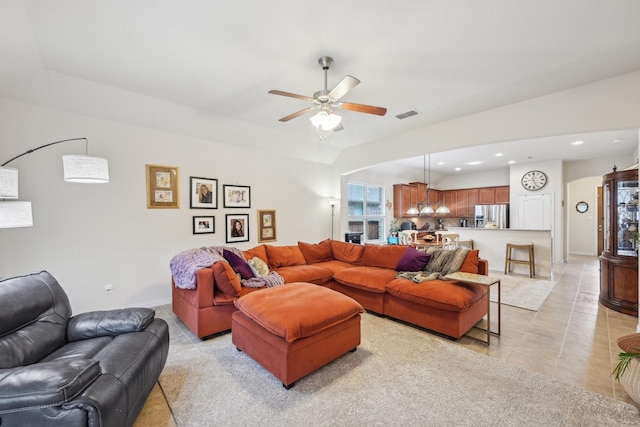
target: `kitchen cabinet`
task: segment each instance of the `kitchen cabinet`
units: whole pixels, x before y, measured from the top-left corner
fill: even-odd
[[[494,203],[492,204],[510,203],[510,186],[499,186],[494,188]]]
[[[600,291],[599,300],[604,306],[629,315],[638,316],[638,245],[633,236],[637,236],[639,219],[638,206],[638,169],[609,173],[603,177],[603,227],[604,249],[600,257]]]
[[[396,184],[393,186],[394,190],[394,218],[405,218],[414,217],[416,216],[407,214],[407,210],[413,207],[417,208],[418,198],[418,189],[415,185],[403,184]]]

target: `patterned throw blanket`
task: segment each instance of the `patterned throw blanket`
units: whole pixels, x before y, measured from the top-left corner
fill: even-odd
[[[212,246],[210,247],[205,247],[189,249],[179,253],[172,258],[170,262],[170,268],[176,287],[184,289],[196,289],[196,272],[200,269],[209,267],[216,262],[227,262],[222,255],[225,249],[234,253],[244,259],[243,253],[238,249],[233,247],[219,246]],[[284,278],[275,272],[270,272],[267,276],[245,280],[240,280],[242,285],[248,287],[261,287],[265,286],[269,287],[284,284]]]
[[[459,271],[470,249],[463,249],[461,248],[448,250],[439,248],[428,248],[426,252],[432,255],[424,270],[417,272],[399,272],[396,277],[408,279],[416,283],[419,283],[430,280],[443,279],[447,275]]]

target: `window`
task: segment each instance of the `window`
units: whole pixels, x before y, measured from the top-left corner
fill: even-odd
[[[348,232],[362,232],[362,243],[369,242],[376,242],[384,241],[385,231],[384,226],[385,222],[384,209],[384,187],[381,186],[350,182],[348,185]]]

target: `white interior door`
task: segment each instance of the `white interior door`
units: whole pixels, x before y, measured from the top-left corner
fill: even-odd
[[[551,194],[520,194],[518,198],[518,220],[519,228],[526,229],[536,230],[540,229],[545,230],[553,230],[553,210]]]

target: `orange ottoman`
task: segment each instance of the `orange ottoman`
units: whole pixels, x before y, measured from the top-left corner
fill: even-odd
[[[236,300],[235,304],[239,310],[232,314],[232,341],[239,351],[243,351],[283,382],[283,386],[288,390],[299,379],[350,351],[355,351],[360,342],[360,315],[365,309],[356,301],[342,294],[321,286],[300,282],[295,282],[248,294]]]

